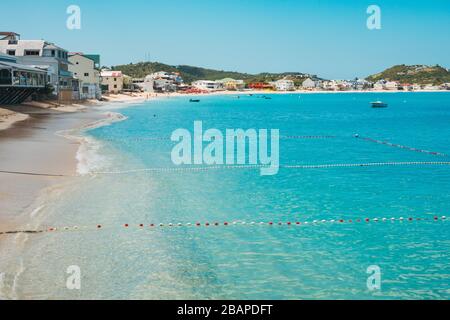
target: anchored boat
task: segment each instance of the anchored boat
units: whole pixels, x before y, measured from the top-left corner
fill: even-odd
[[[388,104],[381,101],[373,101],[375,102],[371,102],[372,109],[373,108],[385,108],[389,105]]]

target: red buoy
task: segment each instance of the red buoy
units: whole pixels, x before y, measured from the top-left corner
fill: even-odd
[[[224,222],[224,225],[227,226],[228,224],[228,222]]]
[[[125,224],[124,227],[126,227],[126,228],[130,226],[127,224]]]

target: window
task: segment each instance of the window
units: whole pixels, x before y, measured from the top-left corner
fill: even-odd
[[[39,56],[39,52],[41,51],[38,50],[25,50],[24,55],[27,56]]]
[[[15,56],[16,52],[16,50],[7,50],[7,54],[13,56]]]
[[[55,57],[55,50],[51,50],[51,56],[54,57]]]
[[[114,78],[114,81],[117,81],[117,78]]]
[[[117,85],[114,85],[115,90],[117,87]]]
[[[89,77],[89,73],[84,73],[84,75],[85,77]]]

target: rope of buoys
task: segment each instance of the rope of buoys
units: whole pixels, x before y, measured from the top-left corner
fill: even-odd
[[[101,175],[124,174],[148,172],[190,172],[214,170],[229,169],[255,169],[268,168],[268,165],[209,165],[211,166],[193,167],[155,168],[147,168],[113,171],[104,171],[92,172],[91,174],[95,175],[97,174]],[[280,165],[279,168],[290,169],[315,169],[347,167],[361,167],[394,166],[402,166],[435,165],[443,166],[450,165],[450,162],[427,162],[411,161],[409,162],[384,162],[362,163],[350,163],[328,164],[295,165]]]
[[[26,172],[18,171],[12,171],[0,170],[0,173],[8,174],[25,175],[34,176],[38,176],[57,177],[69,177],[70,175],[57,174],[45,173]]]
[[[382,145],[386,145],[388,146],[402,149],[417,152],[424,153],[436,156],[442,156],[446,157],[449,156],[443,153],[437,152],[421,149],[416,148],[398,144],[396,144],[386,141],[379,140],[368,137],[363,137],[356,134],[354,137],[357,138],[367,141],[375,143]]]
[[[354,224],[388,222],[419,222],[428,221],[432,222],[445,221],[450,221],[446,216],[435,216],[411,217],[392,217],[370,218],[342,219],[321,219],[302,221],[295,220],[287,221],[244,221],[240,220],[234,221],[224,221],[220,222],[216,221],[210,222],[185,222],[153,223],[147,224],[141,223],[133,224],[125,223],[120,228],[122,229],[151,229],[162,229],[180,227],[213,227],[248,226],[287,226],[285,227],[296,226],[321,225],[328,224]],[[77,226],[51,227],[35,230],[10,231],[0,232],[0,235],[6,235],[22,233],[34,234],[50,232],[78,231],[99,230],[97,231],[108,229],[107,225],[98,224],[90,226]],[[115,224],[114,228],[119,228],[119,226]]]
[[[133,142],[144,141],[171,141],[169,137],[135,137],[133,138],[112,138],[102,139],[102,141],[108,141],[112,142],[127,141]],[[282,135],[284,136],[279,136],[280,139],[290,140],[291,139],[328,139],[337,138],[337,136],[331,135]],[[227,137],[229,136],[224,136]]]
[[[126,174],[149,172],[197,172],[213,170],[232,169],[255,169],[270,168],[266,165],[219,165],[184,167],[169,167],[165,168],[161,167],[124,170],[110,171],[94,171],[87,174],[77,174],[73,175],[63,174],[42,173],[15,171],[0,170],[0,173],[21,175],[55,177],[80,177],[88,175],[103,175]],[[280,165],[279,168],[290,169],[316,169],[337,168],[360,167],[398,166],[421,166],[419,165],[428,166],[432,165],[441,166],[445,166],[450,165],[450,162],[439,161],[437,162],[429,162],[412,161],[408,162],[383,162],[361,163],[349,163],[327,164],[295,165]]]

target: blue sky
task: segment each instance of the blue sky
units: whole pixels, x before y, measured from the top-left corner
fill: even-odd
[[[22,39],[43,39],[54,42],[70,51],[101,54],[103,65],[112,65],[143,61],[148,59],[176,65],[185,64],[251,73],[293,71],[313,73],[326,78],[344,78],[363,77],[382,70],[395,64],[439,64],[450,68],[450,0],[409,1],[403,0],[310,0],[306,1],[274,0],[233,0],[223,1],[201,0],[172,0],[168,1],[138,0],[117,1],[113,0],[24,0],[20,1],[8,1],[0,6],[0,30],[20,32]],[[382,30],[369,30],[366,26],[366,9],[371,3],[381,7]],[[66,28],[66,8],[72,4],[81,7],[82,30],[70,30]]]

